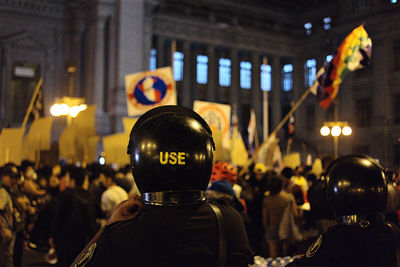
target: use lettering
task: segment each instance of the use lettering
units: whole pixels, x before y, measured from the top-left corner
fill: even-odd
[[[185,152],[160,152],[160,163],[164,165],[170,163],[168,164],[174,165],[176,164],[181,165],[185,165]]]

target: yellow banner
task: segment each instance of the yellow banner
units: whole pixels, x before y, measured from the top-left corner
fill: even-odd
[[[3,128],[3,129],[0,135],[0,166],[10,162],[14,163],[18,165],[21,163],[21,153],[22,149],[23,137],[25,130],[25,128]]]
[[[119,133],[117,134],[109,135],[102,138],[105,155],[106,163],[116,163],[120,165],[121,166],[127,164],[129,164],[129,156],[127,153],[127,148],[129,140],[129,134],[125,133]]]

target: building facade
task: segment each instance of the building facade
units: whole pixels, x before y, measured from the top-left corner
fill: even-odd
[[[373,42],[371,67],[348,74],[340,88],[337,99],[326,112],[311,94],[295,113],[295,134],[291,150],[300,152],[304,157],[308,154],[319,156],[333,153],[333,140],[320,135],[319,130],[324,121],[347,121],[353,129],[352,136],[339,138],[339,154],[352,153],[365,153],[379,159],[386,166],[391,167],[400,165],[400,4],[393,0],[287,1],[270,0],[266,1],[212,0],[193,1],[187,0],[91,0],[84,1],[37,0],[0,0],[0,79],[0,127],[17,126],[21,123],[37,80],[43,76],[45,103],[47,110],[57,97],[66,96],[84,97],[87,103],[97,105],[96,124],[97,132],[102,135],[122,131],[121,118],[127,115],[124,79],[125,75],[157,67],[173,66],[178,92],[178,104],[191,107],[196,99],[232,105],[233,114],[238,116],[242,135],[246,138],[250,109],[255,111],[259,141],[265,138],[263,116],[268,116],[268,130],[272,131],[312,82],[316,72],[336,49],[351,30],[363,23]],[[286,126],[279,133],[281,147],[285,152],[287,139]],[[263,111],[268,98],[268,115]]]

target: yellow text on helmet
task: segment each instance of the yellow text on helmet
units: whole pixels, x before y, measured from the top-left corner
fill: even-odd
[[[167,164],[175,165],[176,164],[181,165],[185,165],[186,163],[185,164],[186,153],[184,152],[160,152],[160,163],[164,165]]]

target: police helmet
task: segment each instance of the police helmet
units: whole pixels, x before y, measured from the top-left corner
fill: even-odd
[[[384,212],[387,199],[387,185],[384,170],[375,160],[367,156],[361,155],[347,155],[338,158],[329,165],[326,172],[326,191],[328,202],[338,219],[343,218],[343,223],[350,223],[353,219],[357,224],[360,217],[365,216],[381,214]]]
[[[132,173],[139,190],[145,203],[152,205],[180,205],[197,203],[204,200],[207,186],[209,182],[212,168],[214,144],[211,129],[202,117],[192,110],[181,106],[160,106],[149,111],[142,115],[135,124],[132,129],[128,146],[128,152],[130,158]]]

